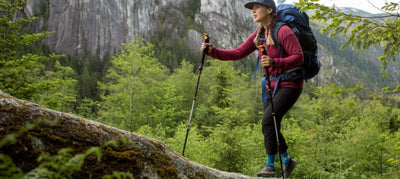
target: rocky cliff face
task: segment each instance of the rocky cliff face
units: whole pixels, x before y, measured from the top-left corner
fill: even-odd
[[[64,54],[79,55],[86,49],[96,55],[103,57],[106,53],[113,54],[117,51],[122,49],[122,44],[128,42],[137,35],[149,40],[159,30],[167,31],[172,38],[184,38],[193,49],[198,49],[198,44],[202,42],[201,33],[193,29],[185,30],[185,25],[187,18],[183,13],[184,8],[192,5],[194,1],[184,0],[114,0],[110,1],[102,0],[76,0],[72,1],[62,0],[28,0],[24,11],[27,16],[37,16],[41,19],[35,23],[35,28],[36,32],[45,31],[55,32],[44,41],[48,46],[56,51]],[[254,29],[255,24],[252,20],[250,11],[244,8],[244,2],[235,0],[221,0],[217,1],[207,0],[201,0],[201,4],[200,13],[196,15],[195,22],[203,26],[205,30],[213,38],[215,43],[228,48],[237,45],[245,39]]]
[[[230,48],[235,47],[244,41],[257,27],[255,22],[253,22],[251,11],[243,7],[246,1],[240,1],[222,0],[218,1],[208,0],[202,0],[200,13],[196,17],[196,22],[203,25],[207,32],[211,34],[211,36],[215,38],[219,45],[224,48]]]
[[[84,50],[88,50],[93,53],[102,57],[106,53],[112,54],[121,49],[123,43],[128,43],[136,34],[147,39],[151,38],[157,30],[164,28],[176,29],[179,30],[175,25],[184,23],[185,19],[182,14],[178,9],[186,2],[183,0],[153,0],[149,1],[135,0],[114,0],[110,1],[102,0],[76,0],[72,1],[62,0],[28,0],[26,7],[24,11],[27,16],[37,16],[41,18],[35,25],[36,31],[55,31],[45,42],[50,48],[64,54],[79,55]],[[169,15],[175,18],[171,19],[164,14],[167,10]],[[174,21],[178,23],[170,23]]]

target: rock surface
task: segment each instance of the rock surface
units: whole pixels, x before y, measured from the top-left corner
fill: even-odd
[[[122,44],[128,42],[137,35],[149,40],[160,30],[167,32],[171,39],[176,38],[180,38],[185,39],[189,46],[196,50],[202,41],[201,34],[198,30],[190,29],[186,29],[186,22],[189,18],[184,15],[185,8],[193,5],[193,0],[110,0],[76,0],[72,1],[62,0],[28,0],[23,12],[29,17],[35,16],[39,17],[39,21],[35,22],[34,29],[37,32],[49,31],[54,33],[43,41],[53,50],[60,53],[77,56],[86,50],[93,54],[102,57],[106,54],[112,55],[122,49]],[[252,19],[250,11],[244,8],[244,2],[236,0],[221,0],[217,1],[205,0],[201,0],[200,13],[196,14],[195,18],[195,22],[202,26],[209,35],[213,38],[213,43],[218,44],[225,48],[230,48],[239,45],[254,29],[255,24]],[[197,45],[193,47],[193,39]]]
[[[114,171],[118,171],[131,172],[135,178],[233,178],[237,179],[252,178],[241,174],[220,171],[191,161],[177,153],[161,142],[151,138],[105,125],[101,123],[82,118],[72,115],[48,109],[33,103],[15,98],[0,91],[0,135],[3,136],[14,132],[24,127],[26,123],[39,124],[34,128],[29,130],[19,137],[17,143],[8,145],[0,149],[1,153],[9,155],[13,160],[15,164],[25,172],[27,172],[38,166],[37,158],[41,153],[46,152],[54,155],[60,149],[68,147],[72,148],[78,152],[82,152],[91,147],[104,145],[108,141],[124,138],[128,139],[128,143],[120,143],[118,147],[107,147],[103,149],[101,159],[99,162],[95,156],[88,156],[84,163],[83,170],[74,174],[74,178],[99,178]],[[39,121],[52,121],[56,124],[42,123]]]

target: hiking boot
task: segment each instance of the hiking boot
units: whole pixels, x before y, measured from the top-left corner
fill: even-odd
[[[275,168],[271,167],[267,165],[265,165],[263,169],[259,172],[257,174],[258,177],[274,177],[275,175]]]
[[[290,178],[291,174],[291,173],[296,166],[297,165],[297,161],[296,161],[292,159],[289,160],[291,160],[288,164],[284,164],[283,166],[284,178]]]

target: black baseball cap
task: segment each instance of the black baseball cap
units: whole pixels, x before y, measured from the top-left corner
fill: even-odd
[[[259,4],[264,5],[268,7],[273,9],[274,13],[276,10],[276,6],[274,1],[272,0],[255,0],[250,2],[249,2],[245,4],[245,7],[252,10],[253,9],[253,5],[255,4]]]

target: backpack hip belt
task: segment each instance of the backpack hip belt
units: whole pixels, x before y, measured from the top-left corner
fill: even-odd
[[[303,68],[301,67],[295,67],[295,68],[287,70],[282,74],[280,75],[270,76],[270,81],[278,81],[276,80],[291,82],[295,82],[300,81],[304,79],[304,73],[305,73]]]
[[[303,80],[304,78],[304,69],[301,67],[295,67],[295,68],[287,70],[281,75],[270,76],[270,81],[276,81],[276,82],[273,89],[272,97],[274,97],[275,94],[280,82],[282,81],[293,82],[298,82]],[[262,101],[265,102],[266,102],[267,97],[266,99],[266,78],[264,75],[264,78],[262,80]]]

